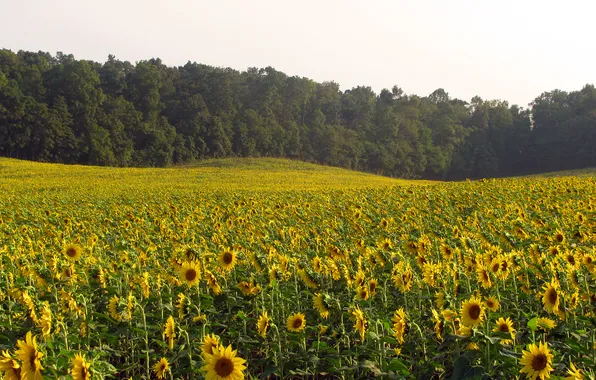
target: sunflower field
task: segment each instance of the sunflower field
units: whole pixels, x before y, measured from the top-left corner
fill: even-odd
[[[284,378],[513,379],[592,379],[596,378],[596,176],[534,177],[451,183],[400,180],[282,160],[213,160],[199,166],[167,169],[124,169],[57,165],[0,159],[0,372],[4,379],[202,379]]]

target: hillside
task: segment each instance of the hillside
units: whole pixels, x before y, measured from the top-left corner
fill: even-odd
[[[64,191],[77,192],[83,196],[106,192],[122,195],[151,191],[166,192],[173,189],[189,192],[258,190],[263,191],[371,188],[399,185],[417,185],[430,183],[426,181],[413,181],[391,178],[360,172],[284,159],[262,158],[231,158],[206,160],[192,166],[184,166],[169,168],[120,168],[42,163],[12,159],[0,158],[0,190],[14,193],[34,191],[52,193]]]

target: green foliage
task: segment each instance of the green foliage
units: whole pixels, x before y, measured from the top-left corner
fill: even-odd
[[[290,77],[272,68],[250,68],[243,72],[189,62],[181,67],[167,67],[158,58],[132,64],[120,61],[111,55],[104,64],[77,59],[70,55],[5,50],[0,50],[0,155],[42,161],[119,166],[162,166],[220,157],[284,157],[408,178],[455,179],[506,176],[596,166],[596,89],[589,85],[578,91],[569,93],[558,90],[541,94],[527,110],[503,101],[487,101],[475,96],[470,103],[450,97],[444,89],[438,89],[426,97],[405,94],[399,87],[384,89],[378,95],[369,87],[359,86],[342,92],[335,82],[318,83],[306,78]]]

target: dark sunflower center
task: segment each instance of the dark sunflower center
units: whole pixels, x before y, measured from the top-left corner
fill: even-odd
[[[223,262],[228,265],[232,263],[233,259],[233,255],[231,252],[227,251],[223,253]]]
[[[196,279],[197,275],[197,274],[196,270],[191,268],[192,269],[188,269],[185,274],[185,277],[187,281],[192,281]]]
[[[234,369],[234,365],[231,359],[223,357],[217,360],[215,364],[215,371],[220,377],[224,377],[224,378],[228,376],[232,373]]]
[[[499,263],[495,263],[492,268],[493,273],[494,272],[498,272],[500,266]]]
[[[508,265],[506,261],[503,261],[501,264],[502,271],[506,271],[508,267]]]
[[[532,363],[532,368],[536,371],[540,371],[546,368],[547,364],[547,359],[545,355],[541,353],[540,353],[533,358]]]
[[[369,286],[371,291],[374,291],[376,288],[376,284],[374,283],[370,283]]]
[[[73,247],[69,247],[66,252],[67,256],[71,257],[75,257],[77,254],[77,249]]]
[[[494,308],[495,305],[493,301],[486,301],[486,304],[488,308]]]
[[[556,291],[555,289],[551,289],[548,294],[548,299],[551,304],[555,304],[557,300],[558,296]]]
[[[559,234],[557,234],[556,237],[557,242],[561,243],[563,240],[563,235]]]
[[[468,313],[470,317],[472,320],[476,320],[479,318],[481,311],[480,306],[478,305],[471,305]]]
[[[81,378],[83,379],[87,379],[87,369],[83,366],[81,369]]]
[[[567,257],[567,261],[572,265],[576,264],[575,263],[575,259],[573,255],[568,255]]]
[[[293,322],[292,327],[293,325],[293,328],[297,329],[301,327],[302,325],[302,319],[300,318],[296,318]]]
[[[509,326],[505,323],[501,323],[499,327],[499,331],[504,332],[509,332]]]

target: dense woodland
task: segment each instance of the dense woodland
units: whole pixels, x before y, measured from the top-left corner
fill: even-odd
[[[451,98],[442,88],[425,97],[406,94],[397,86],[377,94],[368,87],[357,87],[342,92],[335,82],[318,83],[306,78],[290,77],[272,68],[250,68],[244,72],[189,62],[182,67],[167,67],[158,58],[131,64],[109,56],[106,63],[78,60],[71,55],[21,51],[17,53],[0,49],[0,155],[38,161],[120,166],[165,166],[213,157],[242,156],[262,156],[285,157],[409,178],[454,179],[503,176],[596,166],[596,90],[592,84],[571,93],[558,90],[543,93],[526,109],[503,101],[474,98],[469,102]]]

